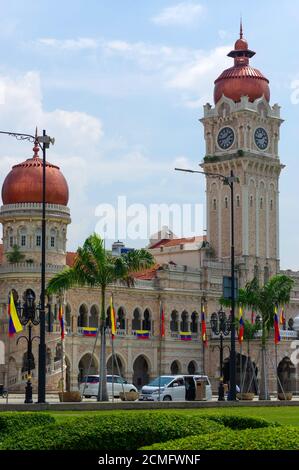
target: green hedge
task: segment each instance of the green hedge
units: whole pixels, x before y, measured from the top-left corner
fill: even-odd
[[[103,415],[69,419],[63,423],[51,424],[43,428],[28,429],[17,435],[5,438],[0,449],[15,450],[59,450],[63,449],[90,450],[135,450],[142,446],[171,439],[175,439],[191,435],[214,433],[225,428],[219,423],[196,416],[188,416],[172,414],[140,413],[136,414],[129,414],[125,417],[116,415],[112,416]]]
[[[55,419],[50,415],[45,413],[33,412],[0,412],[0,441],[8,435],[37,426],[45,426],[50,424],[55,423]]]
[[[240,431],[235,431],[229,430],[217,432],[212,435],[205,435],[191,436],[143,447],[142,450],[299,450],[299,428],[291,426],[282,426],[278,427],[272,427],[260,429],[248,429]]]
[[[271,426],[280,426],[280,424],[276,422],[270,422],[262,418],[253,417],[236,415],[224,415],[218,414],[220,415],[202,415],[202,417],[209,419],[228,427],[233,430],[253,429],[258,428],[265,428]]]

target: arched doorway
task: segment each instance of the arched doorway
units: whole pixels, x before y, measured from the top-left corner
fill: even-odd
[[[99,372],[98,365],[96,358],[93,356],[92,358],[90,353],[86,353],[80,360],[78,366],[79,371],[78,378],[79,382],[82,381],[83,377],[88,374],[93,375],[98,375]]]
[[[141,389],[141,387],[149,382],[149,364],[147,359],[142,355],[139,355],[135,360],[133,366],[133,384],[139,389]]]
[[[112,357],[111,355],[107,362],[107,374],[110,375],[118,375],[120,374],[123,378],[124,376],[124,365],[122,360],[119,355],[115,354],[112,362]]]
[[[277,368],[278,385],[278,393],[292,393],[296,391],[296,367],[292,362],[289,357],[284,357],[280,362]]]
[[[197,365],[195,361],[190,361],[188,365],[187,371],[188,369],[188,374],[192,375],[196,374],[197,370]]]
[[[180,372],[180,365],[178,361],[176,360],[171,363],[170,370],[172,375],[178,375]]]

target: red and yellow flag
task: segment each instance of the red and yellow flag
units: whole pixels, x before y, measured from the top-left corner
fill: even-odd
[[[244,327],[243,312],[242,307],[239,307],[239,327],[238,336],[238,340],[240,344],[243,342],[244,338]]]
[[[63,309],[62,304],[60,304],[59,309],[59,320],[61,331],[61,340],[64,340],[65,336],[64,320]]]
[[[208,343],[207,338],[207,331],[205,317],[205,312],[204,305],[202,306],[201,317],[201,331],[202,339],[204,346],[207,346]]]

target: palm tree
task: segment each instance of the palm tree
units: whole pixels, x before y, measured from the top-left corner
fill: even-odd
[[[134,273],[150,267],[154,264],[154,260],[151,254],[145,249],[134,250],[120,256],[112,256],[111,252],[106,251],[103,240],[96,234],[92,234],[87,238],[82,247],[78,248],[73,266],[66,268],[52,278],[48,284],[47,291],[50,294],[56,293],[63,290],[67,290],[75,286],[88,286],[94,288],[99,288],[101,301],[100,322],[101,351],[100,360],[100,379],[99,384],[98,401],[108,401],[106,373],[106,324],[105,296],[108,285],[117,281],[124,283],[129,287],[134,285]]]
[[[239,290],[237,303],[243,307],[253,309],[261,315],[261,328],[262,332],[261,351],[261,357],[262,361],[261,366],[261,374],[260,393],[259,398],[262,400],[267,400],[271,397],[269,395],[266,362],[266,345],[270,330],[274,327],[274,319],[275,309],[288,303],[290,299],[290,295],[293,284],[293,280],[285,275],[279,274],[272,277],[264,286],[260,287],[256,278],[246,284],[245,288]]]

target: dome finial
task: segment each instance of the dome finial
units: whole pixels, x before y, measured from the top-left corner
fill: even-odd
[[[240,39],[243,39],[243,31],[242,18],[242,14],[240,17]]]
[[[39,158],[38,151],[39,153],[39,149],[38,134],[38,129],[36,125],[35,136],[34,146],[33,149],[34,153],[33,158]]]

